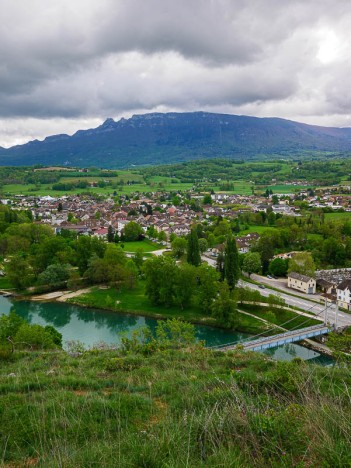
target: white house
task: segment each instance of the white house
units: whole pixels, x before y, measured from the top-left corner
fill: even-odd
[[[314,278],[304,275],[297,273],[293,272],[288,274],[288,287],[294,289],[295,289],[307,294],[315,294],[316,290],[316,281]]]
[[[351,310],[351,279],[344,279],[337,287],[337,302],[338,306],[348,310]]]

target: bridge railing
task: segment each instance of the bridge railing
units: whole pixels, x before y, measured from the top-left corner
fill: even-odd
[[[320,325],[316,325],[299,329],[293,330],[279,334],[262,338],[256,340],[248,341],[243,345],[245,346],[249,346],[252,344],[259,344],[268,341],[272,340],[273,341],[277,340],[277,341],[286,337],[297,335],[303,335],[310,332],[326,328],[329,329],[326,325],[322,324]]]
[[[266,336],[261,338],[248,341],[243,340],[243,342],[239,341],[220,345],[211,347],[214,349],[220,349],[224,348],[231,347],[242,344],[244,346],[248,346],[254,343],[258,344],[264,342],[268,340],[279,339],[289,336],[297,334],[302,334],[307,333],[311,331],[329,327],[323,324],[320,324],[312,326],[294,330],[292,330],[282,333],[276,335]]]

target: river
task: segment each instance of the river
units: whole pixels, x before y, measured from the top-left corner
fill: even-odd
[[[110,312],[97,309],[89,309],[69,304],[54,302],[43,302],[17,301],[0,295],[0,314],[7,314],[12,310],[30,323],[44,325],[52,325],[62,334],[64,346],[69,341],[78,340],[88,347],[101,342],[119,345],[122,333],[130,336],[133,330],[146,326],[155,329],[157,320],[141,316]],[[275,347],[264,352],[277,360],[290,360],[295,357],[299,357],[310,362],[326,365],[331,363],[331,359],[297,344],[290,344],[286,346]],[[251,335],[205,326],[196,325],[196,335],[199,340],[204,340],[207,347],[229,343],[236,342]]]

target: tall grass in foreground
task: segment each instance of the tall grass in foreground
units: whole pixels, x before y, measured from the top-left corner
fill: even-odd
[[[91,351],[75,357],[62,353],[19,354],[14,361],[1,361],[0,384],[0,466],[81,467],[260,467],[349,466],[351,462],[351,399],[350,395],[351,373],[349,368],[325,368],[308,365],[298,360],[291,363],[274,362],[263,356],[238,350],[227,354],[190,346],[182,350],[170,349],[158,350],[147,356],[141,353],[116,351]]]

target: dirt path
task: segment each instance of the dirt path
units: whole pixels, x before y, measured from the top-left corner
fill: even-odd
[[[84,288],[86,289],[82,289],[75,291],[57,291],[49,293],[48,293],[30,297],[32,301],[45,301],[56,300],[60,302],[65,302],[67,299],[78,296],[82,294],[90,292],[91,288]]]
[[[79,295],[87,293],[91,291],[91,287],[87,288],[86,288],[71,292],[68,292],[64,294],[57,299],[60,302],[64,302],[68,299],[79,296]]]

